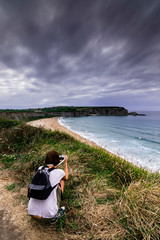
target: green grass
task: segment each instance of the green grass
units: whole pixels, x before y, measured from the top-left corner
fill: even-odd
[[[116,239],[147,239],[148,235],[152,239],[156,239],[160,230],[160,214],[159,210],[160,206],[160,177],[158,173],[150,173],[127,162],[118,157],[112,156],[102,149],[92,147],[76,140],[67,134],[56,131],[52,132],[20,123],[17,125],[11,124],[9,128],[6,123],[6,126],[0,133],[1,144],[0,149],[1,154],[0,159],[4,169],[9,169],[12,176],[14,176],[16,182],[8,186],[8,190],[16,189],[20,187],[28,186],[32,177],[39,166],[44,164],[45,157],[47,152],[52,149],[56,150],[61,154],[67,154],[69,157],[69,165],[70,175],[69,179],[66,183],[65,188],[63,204],[67,207],[66,215],[57,223],[56,230],[70,240],[73,235],[77,239],[81,239],[82,234],[86,234],[87,239],[107,239],[108,233]],[[27,199],[22,193],[19,197],[27,206]]]
[[[2,110],[1,108],[0,112],[12,113],[23,112],[34,112],[34,110],[32,109],[4,109]]]
[[[48,113],[46,112],[61,112],[66,111],[64,112],[69,111],[79,111],[90,108],[91,107],[78,107],[64,106],[60,106],[58,107],[52,107],[46,108],[30,109],[6,109],[0,110],[0,112],[13,113],[34,112],[38,110],[39,111]]]
[[[71,154],[77,154],[79,157],[79,163],[85,164],[85,170],[91,175],[98,176],[102,176],[109,179],[110,184],[117,186],[127,185],[131,183],[131,181],[138,180],[142,178],[146,179],[148,176],[148,172],[133,165],[117,157],[111,156],[103,150],[94,148],[75,140],[71,137],[64,133],[46,131],[22,124],[17,127],[7,130],[7,134],[1,137],[1,143],[0,150],[3,155],[1,159],[5,166],[6,167],[13,167],[19,162],[23,163],[30,162],[41,148],[43,146],[46,144],[55,149],[61,154],[67,152]],[[41,156],[40,162],[43,162],[45,156]],[[150,174],[151,179],[153,174]],[[21,153],[21,156],[18,155]]]
[[[63,111],[61,112],[65,111],[63,112],[69,111],[73,111],[77,109],[74,107],[56,107],[54,108],[45,108],[41,109],[41,111],[46,112],[60,112]]]
[[[13,120],[9,120],[1,118],[0,119],[0,130],[4,128],[4,129],[9,128],[13,126],[19,125],[21,123],[19,121]]]
[[[6,186],[6,189],[9,191],[14,190],[16,187],[16,183],[12,183],[12,184]]]

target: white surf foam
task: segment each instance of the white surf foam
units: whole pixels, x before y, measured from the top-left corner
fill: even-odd
[[[152,171],[160,171],[160,163],[159,159],[160,153],[159,148],[152,148],[152,144],[156,143],[145,142],[140,136],[136,138],[134,134],[132,138],[131,136],[120,134],[118,129],[116,133],[113,127],[113,133],[111,127],[107,128],[106,133],[103,131],[100,132],[96,127],[98,125],[91,125],[89,121],[94,119],[89,119],[90,117],[83,119],[75,118],[74,120],[70,118],[59,118],[58,121],[59,123],[68,129],[78,134],[82,137],[88,140],[93,142],[99,146],[116,155],[134,164]],[[97,122],[101,120],[101,118],[97,118]],[[104,117],[103,121],[106,119]],[[124,134],[124,129],[123,132]]]

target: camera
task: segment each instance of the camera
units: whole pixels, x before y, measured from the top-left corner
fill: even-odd
[[[60,155],[59,158],[60,160],[64,160],[64,155]]]

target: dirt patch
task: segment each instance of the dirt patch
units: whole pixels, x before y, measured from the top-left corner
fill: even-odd
[[[16,180],[10,176],[10,172],[7,168],[2,170],[2,166],[0,166],[0,222],[0,239],[7,240],[15,239],[18,240],[28,240],[32,239],[36,240],[43,239],[48,240],[53,239],[62,239],[60,235],[56,232],[56,225],[47,227],[37,223],[28,215],[26,203],[23,202],[25,201],[19,197],[22,196],[27,196],[27,186],[26,186],[20,190],[19,189],[15,191],[8,191],[5,187],[11,184]]]
[[[0,178],[1,182],[0,187],[0,227],[1,225],[0,232],[0,239],[6,240],[15,239],[19,240],[20,239],[26,239],[22,229],[21,229],[17,226],[14,223],[14,212],[12,208],[11,207],[15,202],[13,197],[11,197],[10,193],[6,190],[6,186],[12,183],[14,183],[13,182],[9,176],[9,171],[5,169],[0,171]]]
[[[27,197],[27,187],[29,186],[24,186],[24,188],[7,191],[6,186],[13,184],[15,181],[14,177],[12,177],[9,170],[5,169],[1,166],[0,167],[0,209],[0,222],[1,226],[0,239],[6,240],[13,239],[20,239],[25,240],[32,239],[36,240],[43,239],[47,240],[54,239],[58,240],[65,239],[77,239],[75,234],[67,236],[67,234],[62,233],[64,232],[59,233],[56,228],[56,225],[50,226],[43,226],[33,220],[28,214],[27,209],[27,205],[21,196]],[[50,130],[56,130],[64,132],[85,143],[87,143],[92,146],[97,146],[93,143],[81,137],[77,134],[69,130],[62,126],[58,122],[56,117],[51,119],[46,119],[34,121],[27,123],[28,124],[37,127],[41,127]],[[86,237],[84,235],[81,239]]]
[[[7,214],[4,210],[0,210],[0,239],[7,240],[15,239],[18,240],[26,239],[23,233],[11,222],[9,214]]]

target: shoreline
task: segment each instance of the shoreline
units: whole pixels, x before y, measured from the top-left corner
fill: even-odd
[[[58,122],[58,117],[55,117],[51,118],[41,119],[37,120],[28,122],[27,124],[34,127],[41,127],[47,130],[55,131],[55,130],[66,133],[67,134],[71,136],[77,140],[82,141],[80,142],[85,143],[93,147],[95,147],[103,150],[113,156],[120,157],[99,146],[95,143],[94,142],[89,140],[70,130],[65,127]]]
[[[80,136],[79,134],[72,131],[62,125],[58,122],[58,117],[54,117],[52,118],[48,118],[31,121],[26,123],[27,124],[34,127],[38,127],[43,128],[47,130],[54,131],[56,130],[67,134],[71,136],[75,139],[83,143],[87,144],[92,147],[103,150],[105,152],[109,154],[110,156],[118,158],[122,160],[122,161],[126,161],[126,162],[131,164],[131,165],[136,167],[141,168],[149,172],[159,172],[159,170],[155,171],[146,167],[142,166],[137,162],[137,163],[130,161],[120,156],[115,154],[100,146],[94,142],[85,138]]]

